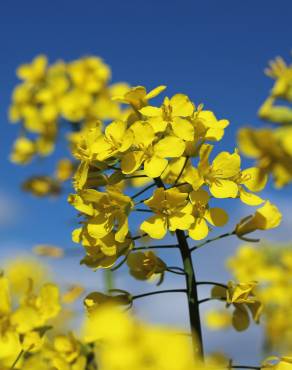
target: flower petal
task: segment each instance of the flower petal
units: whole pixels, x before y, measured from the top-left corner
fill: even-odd
[[[166,219],[157,215],[154,215],[142,223],[139,230],[143,231],[148,234],[151,238],[158,239],[163,239],[165,236],[167,232],[167,226]]]

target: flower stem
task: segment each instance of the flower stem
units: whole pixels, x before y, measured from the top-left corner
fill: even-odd
[[[186,289],[170,289],[166,290],[163,290],[150,292],[137,295],[133,296],[132,295],[132,300],[133,300],[149,296],[154,295],[165,293],[173,293],[182,292],[186,293],[187,292]]]
[[[205,298],[198,301],[198,303],[199,305],[203,303],[215,300],[220,301],[226,301],[226,298],[222,297],[221,298],[219,297],[207,297],[209,298]]]
[[[15,369],[15,367],[20,359],[24,353],[24,352],[23,348],[19,353],[17,357],[13,363],[10,369]]]
[[[133,199],[134,199],[148,190],[155,186],[155,183],[153,183],[151,184],[140,191],[131,197]]]
[[[203,342],[201,325],[199,307],[199,303],[198,296],[195,273],[192,261],[191,251],[188,245],[185,233],[181,230],[176,230],[176,235],[178,242],[181,255],[183,262],[183,266],[185,274],[186,284],[186,288],[188,303],[190,323],[194,348],[195,349],[198,343],[198,354],[203,358],[204,354],[203,347]],[[154,178],[157,187],[161,187],[165,189],[163,181],[159,178]]]
[[[207,240],[201,243],[196,245],[191,248],[190,249],[191,252],[200,248],[214,241],[216,241],[220,239],[234,235],[235,235],[235,231],[233,231],[231,232],[222,234],[218,236]]]
[[[181,230],[177,230],[176,233],[179,244],[179,246],[184,268],[186,281],[187,293],[189,311],[190,323],[192,332],[193,342],[194,344],[199,342],[199,346],[198,350],[200,355],[203,357],[204,354],[203,349],[203,342],[201,325],[199,307],[199,302],[197,288],[195,273],[192,261],[191,254],[184,232]]]
[[[147,246],[135,247],[132,249],[133,251],[142,250],[146,250],[150,249],[148,250],[155,249],[165,249],[178,248],[178,245],[176,244],[171,244],[169,245],[159,245]]]

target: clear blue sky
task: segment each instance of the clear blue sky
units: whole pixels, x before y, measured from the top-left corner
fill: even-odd
[[[207,108],[214,110],[218,117],[228,118],[231,122],[224,141],[224,146],[231,150],[235,147],[235,135],[238,127],[244,124],[261,125],[255,114],[271,86],[271,81],[262,73],[268,61],[278,55],[288,58],[291,49],[292,23],[292,0],[228,0],[170,0],[124,1],[110,0],[76,0],[24,1],[1,1],[0,10],[0,119],[1,127],[0,150],[0,256],[6,251],[22,248],[30,248],[33,244],[43,242],[72,246],[70,234],[75,216],[74,210],[66,204],[65,197],[58,200],[40,200],[22,194],[18,184],[30,173],[45,173],[52,167],[51,162],[36,161],[32,166],[20,167],[10,164],[7,157],[18,128],[9,124],[7,118],[7,111],[12,90],[16,83],[15,70],[18,64],[30,61],[36,54],[45,53],[52,62],[59,58],[69,60],[90,54],[99,55],[112,67],[114,82],[125,80],[133,85],[142,84],[150,88],[163,84],[168,85],[167,94],[182,92],[188,94],[197,103],[203,102]],[[285,203],[284,198],[290,192],[291,188],[280,193],[269,189],[269,194]],[[212,262],[208,253],[209,269],[202,271],[207,275],[211,270],[218,269],[218,262]],[[231,254],[235,241],[222,255]],[[287,224],[290,234],[282,233],[283,238],[291,234],[291,227]],[[204,265],[202,260],[198,265]],[[67,269],[69,275],[72,270]]]

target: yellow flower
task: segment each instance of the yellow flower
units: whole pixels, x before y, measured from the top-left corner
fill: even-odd
[[[292,358],[291,356],[287,356],[279,357],[274,356],[267,358],[262,364],[262,368],[265,369],[265,368],[273,370],[291,370],[292,368]]]
[[[22,189],[33,194],[34,195],[40,197],[44,197],[50,195],[58,195],[61,191],[59,182],[52,178],[48,176],[33,176],[35,177],[31,177],[25,181],[22,185]]]
[[[147,106],[139,110],[142,115],[148,117],[148,121],[152,126],[155,132],[164,132],[170,124],[170,126],[175,136],[185,140],[192,141],[194,138],[194,129],[192,124],[188,119],[194,112],[194,106],[187,96],[182,94],[176,94],[170,99],[166,97],[161,107]]]
[[[13,149],[11,154],[10,157],[11,161],[20,164],[25,164],[29,163],[36,152],[36,148],[35,143],[27,138],[23,137],[19,137],[14,143]]]
[[[47,283],[42,286],[38,295],[36,295],[32,292],[28,292],[25,298],[20,307],[16,309],[13,313],[11,317],[12,323],[16,326],[19,333],[25,333],[37,327],[45,325],[48,320],[57,316],[61,308],[59,300],[59,289],[55,284]]]
[[[168,163],[166,158],[179,157],[183,154],[185,147],[184,141],[174,136],[166,136],[154,144],[155,134],[150,124],[139,121],[131,126],[131,129],[134,134],[134,150],[130,151],[123,156],[121,163],[122,172],[126,174],[131,174],[138,170],[143,163],[144,169],[144,173],[151,178],[159,177],[165,169]]]
[[[39,260],[38,259],[26,256],[17,256],[19,257],[7,261],[4,265],[5,272],[5,276],[8,278],[11,289],[11,294],[13,295],[20,296],[26,293],[31,283],[32,283],[35,289],[39,289],[44,282],[50,278],[50,270],[47,265],[46,265]]]
[[[204,365],[198,355],[194,353],[188,337],[168,328],[158,327],[140,322],[136,318],[107,305],[94,312],[87,319],[84,326],[84,338],[86,342],[91,343],[95,342],[96,351],[101,369],[113,370],[118,368],[122,370],[132,369],[139,370],[149,369],[150,370],[203,370],[212,369],[212,366]],[[216,369],[222,368],[217,366]]]
[[[257,159],[257,166],[261,172],[261,176],[268,173],[271,173],[274,179],[275,185],[277,188],[281,188],[292,181],[292,156],[289,150],[290,147],[289,142],[291,141],[292,131],[289,127],[284,127],[273,130],[269,129],[260,129],[256,130],[249,128],[244,128],[239,131],[238,138],[239,149],[241,150],[243,154],[251,158]]]
[[[103,161],[119,153],[122,153],[128,150],[132,144],[133,140],[133,135],[132,131],[127,129],[127,123],[123,121],[114,121],[106,127],[104,135],[98,137],[96,141],[92,145],[92,150],[96,155],[97,160]]]
[[[54,343],[53,341],[54,348],[58,354],[60,354],[63,359],[65,359],[66,362],[70,363],[74,361],[79,356],[80,352],[80,345],[72,333],[67,334],[69,335],[57,335],[54,339]]]
[[[209,162],[209,156],[213,147],[210,145],[203,145],[200,151],[200,161],[198,167],[199,178],[202,180],[198,180],[197,187],[198,189],[204,182],[208,185],[211,193],[214,197],[219,198],[235,198],[238,193],[238,187],[233,178],[239,174],[240,170],[240,162],[241,164],[240,156],[235,152],[231,154],[227,152],[222,152],[217,155],[211,165]]]
[[[147,105],[148,105],[148,101],[153,98],[160,94],[160,93],[166,89],[166,86],[159,86],[147,93],[145,87],[141,86],[135,86],[137,87],[133,87],[124,93],[124,95],[119,95],[113,96],[113,100],[115,100],[126,104],[130,104],[134,109],[138,110]]]
[[[33,84],[38,82],[44,78],[46,72],[47,64],[47,60],[46,56],[42,55],[40,55],[34,59],[31,64],[25,64],[20,66],[17,70],[17,76],[21,79]]]
[[[240,197],[241,201],[251,206],[256,206],[261,204],[265,201],[257,195],[250,192],[245,189],[246,188],[251,191],[258,192],[262,190],[265,186],[267,182],[267,175],[260,170],[259,168],[255,167],[251,167],[240,172],[234,179],[234,180],[238,185],[239,199]]]
[[[188,194],[186,193],[182,193],[176,188],[165,190],[163,188],[159,188],[154,191],[153,196],[144,202],[156,214],[141,224],[140,229],[145,232],[151,237],[155,239],[162,239],[167,234],[167,230],[174,231],[178,229],[183,230],[187,230],[194,221],[194,218],[191,214],[192,208],[191,204],[187,202]]]
[[[101,58],[90,56],[71,62],[67,65],[67,69],[72,82],[76,87],[89,93],[96,93],[100,91],[105,85],[108,81],[111,75],[110,68],[103,62]]]
[[[128,266],[130,271],[130,274],[139,280],[146,280],[152,277],[157,274],[163,274],[167,267],[165,263],[151,251],[144,252],[140,252],[132,253],[128,256],[127,261]]]
[[[83,120],[87,117],[87,113],[93,103],[93,99],[91,95],[87,92],[83,90],[75,88],[67,92],[63,96],[60,102],[60,108],[62,116],[66,119],[71,122],[79,122]]]
[[[251,216],[240,221],[240,223],[236,225],[235,232],[237,236],[242,237],[247,234],[248,234],[257,230],[263,230],[272,229],[278,227],[282,219],[282,215],[276,206],[267,201],[264,205],[256,211],[254,215]]]
[[[89,313],[92,313],[104,305],[111,304],[109,305],[127,306],[131,306],[132,304],[132,299],[131,295],[127,292],[122,290],[116,290],[112,291],[120,294],[112,295],[108,295],[98,292],[93,292],[87,295],[84,300],[84,304]]]
[[[238,331],[242,331],[248,328],[250,321],[249,314],[248,310],[249,310],[255,323],[259,323],[260,316],[263,310],[263,306],[261,302],[257,299],[255,295],[254,290],[257,284],[256,282],[240,283],[236,284],[230,280],[226,288],[219,286],[215,286],[212,290],[211,296],[215,298],[226,301],[226,307],[233,305],[234,309],[232,316],[232,324],[234,328]]]
[[[71,194],[68,199],[69,203],[73,205],[77,210],[85,214],[87,218],[84,226],[89,236],[95,239],[103,238],[115,229],[115,240],[119,242],[124,242],[129,230],[128,225],[128,215],[133,205],[131,198],[125,195],[116,189],[112,189],[108,188],[106,192],[101,192],[91,189],[82,190],[77,194]]]
[[[72,161],[66,158],[59,160],[55,171],[55,176],[57,180],[63,182],[71,178],[73,174],[74,169],[74,165]]]
[[[203,131],[203,135],[205,140],[219,141],[223,138],[225,128],[229,125],[229,121],[225,119],[217,120],[215,114],[211,111],[204,110],[198,109],[198,112],[196,112],[193,120],[192,121],[197,131]]]
[[[191,238],[195,240],[199,240],[203,239],[207,236],[209,232],[209,228],[207,222],[214,226],[224,226],[228,220],[228,216],[226,212],[222,209],[217,207],[215,208],[209,208],[208,204],[210,197],[208,193],[204,190],[201,189],[197,191],[193,191],[189,194],[192,205],[192,214],[194,218],[194,223],[189,227],[188,231]]]
[[[89,235],[86,229],[76,229],[73,233],[73,241],[77,243],[82,243],[86,251],[86,256],[82,259],[80,263],[94,269],[101,268],[108,268],[113,266],[117,260],[121,255],[125,255],[132,247],[132,242],[130,238],[125,240],[124,242],[119,242],[115,240],[115,234],[116,233],[112,232],[101,238],[94,238]]]

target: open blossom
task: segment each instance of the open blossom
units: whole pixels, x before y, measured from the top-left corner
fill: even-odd
[[[188,230],[190,237],[195,240],[199,240],[203,239],[208,235],[209,231],[208,223],[215,226],[224,226],[228,220],[228,216],[226,212],[222,209],[217,207],[215,208],[209,208],[208,204],[210,197],[207,191],[201,189],[197,191],[192,191],[190,194],[190,198],[192,205],[192,214],[194,218],[194,221]]]
[[[91,189],[82,190],[79,194],[69,196],[69,201],[76,209],[84,214],[87,218],[84,227],[90,237],[97,239],[104,237],[114,230],[115,230],[115,240],[119,242],[124,242],[129,231],[128,224],[128,214],[133,206],[131,198],[123,194],[119,190],[107,188],[107,192],[101,192]]]
[[[240,173],[240,157],[237,152],[232,153],[224,152],[219,153],[211,163],[209,161],[209,157],[213,147],[210,145],[203,145],[200,151],[200,160],[197,171],[197,189],[205,183],[208,185],[208,186],[212,195],[217,198],[235,198],[238,193],[238,187],[233,178]]]
[[[142,164],[143,164],[145,174],[151,178],[159,177],[167,167],[168,161],[166,158],[180,157],[183,153],[185,148],[184,142],[180,139],[174,136],[169,135],[159,140],[156,139],[154,130],[148,122],[144,122],[138,121],[131,126],[131,130],[134,135],[134,148],[124,155],[121,162],[121,168],[123,173],[130,174],[139,169]]]
[[[153,98],[160,94],[160,93],[166,89],[166,86],[162,85],[155,88],[147,93],[147,92],[144,86],[136,86],[129,89],[123,94],[125,95],[117,95],[113,96],[113,100],[115,100],[126,104],[130,104],[135,110],[139,110],[143,107],[148,105],[148,101]]]
[[[175,231],[178,229],[183,230],[187,230],[190,226],[194,219],[191,213],[192,208],[190,203],[187,202],[188,194],[186,193],[182,193],[176,188],[165,190],[163,188],[159,188],[154,191],[153,196],[144,202],[148,207],[152,209],[155,215],[152,216],[141,224],[140,229],[145,232],[151,237],[157,239],[161,239],[166,235],[167,231]]]
[[[182,94],[176,94],[170,99],[166,97],[161,107],[147,106],[140,109],[140,113],[145,116],[153,128],[155,132],[162,132],[166,131],[167,127],[170,126],[172,130],[174,135],[182,139],[191,141],[194,137],[194,129],[192,125],[187,118],[192,116],[194,110],[194,106],[187,96]]]
[[[237,284],[230,280],[226,288],[219,286],[215,286],[212,290],[211,296],[215,298],[226,301],[226,306],[228,307],[232,305],[234,308],[232,315],[232,324],[234,328],[238,331],[242,331],[248,328],[250,321],[250,314],[254,321],[258,323],[263,310],[263,305],[257,297],[255,293],[255,289],[257,285],[257,282],[237,283]]]

